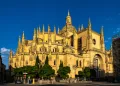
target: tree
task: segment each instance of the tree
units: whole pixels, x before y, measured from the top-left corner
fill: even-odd
[[[16,68],[13,70],[15,75],[18,76],[22,76],[23,72],[23,69],[21,68]]]
[[[50,79],[51,77],[55,75],[55,70],[53,69],[52,68],[49,64],[48,57],[47,55],[44,66],[42,67],[39,73],[39,76],[42,78],[46,79]]]
[[[38,70],[41,64],[41,61],[39,60],[39,56],[37,54],[35,66],[37,67]]]
[[[86,78],[90,78],[90,74],[91,76],[90,72],[90,68],[89,67],[85,67],[83,71],[79,71],[78,73],[79,77]]]
[[[51,66],[47,64],[45,64],[40,71],[39,76],[44,78],[45,79],[50,79],[53,75],[54,77],[55,71],[56,70],[53,70]]]
[[[63,67],[63,62],[61,62],[59,68],[57,72],[59,77],[63,79],[65,79],[69,77],[68,74],[69,72],[70,74],[70,67],[69,66]]]
[[[45,64],[48,64],[48,56],[46,56]]]
[[[85,73],[83,71],[79,71],[78,73],[79,77],[85,78],[83,77],[85,77]]]
[[[84,71],[86,78],[90,78],[90,74],[91,76],[90,72],[90,68],[89,67],[85,67]]]

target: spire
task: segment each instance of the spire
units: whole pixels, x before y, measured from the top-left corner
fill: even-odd
[[[68,14],[66,18],[66,25],[69,27],[72,23],[72,22],[69,10],[68,9]]]
[[[56,40],[56,27],[54,25],[54,43]]]
[[[82,23],[81,28],[82,31],[84,28]]]
[[[34,29],[34,36],[36,36],[37,32],[35,28]]]
[[[81,31],[80,24],[78,30],[79,31]]]
[[[43,26],[42,31],[44,35],[44,23]]]
[[[101,35],[103,36],[104,35],[103,30],[103,25],[101,28]]]
[[[68,16],[70,16],[70,13],[68,9]]]
[[[91,29],[91,21],[89,17],[88,24],[88,28]]]
[[[50,27],[48,23],[48,34],[50,31]]]
[[[39,26],[37,29],[37,38],[39,34]]]
[[[18,47],[19,47],[21,43],[21,39],[19,35],[18,42]]]
[[[101,49],[104,53],[105,50],[104,39],[103,31],[103,27],[102,25],[100,35],[101,45]]]
[[[22,43],[24,43],[25,39],[24,32],[23,30],[22,39]]]
[[[58,35],[59,33],[59,26],[58,28]]]
[[[54,25],[54,32],[56,35],[56,27]]]
[[[39,25],[38,29],[39,27],[39,34],[41,32],[40,27]]]
[[[36,40],[37,36],[37,32],[35,28],[34,27],[34,31],[33,40]]]
[[[11,48],[10,51],[10,58],[11,58],[13,54]]]

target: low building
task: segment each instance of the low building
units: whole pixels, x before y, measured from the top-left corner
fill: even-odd
[[[119,33],[115,35],[112,40],[112,44],[113,48],[112,46],[113,52],[113,62],[114,74],[115,78],[119,78],[120,78],[120,33]],[[119,79],[118,80],[120,81]]]

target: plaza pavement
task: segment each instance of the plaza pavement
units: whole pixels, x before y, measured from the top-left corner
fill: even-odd
[[[114,83],[100,82],[90,82],[88,83],[84,82],[81,82],[77,83],[61,83],[47,84],[16,84],[12,83],[0,85],[1,86],[120,86],[120,83]]]

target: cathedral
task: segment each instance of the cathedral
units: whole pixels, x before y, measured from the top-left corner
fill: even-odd
[[[34,66],[35,65],[36,57],[38,56],[40,61],[43,66],[46,58],[46,57],[47,55],[49,59],[49,63],[54,70],[56,75],[59,68],[60,62],[62,61],[64,66],[69,66],[71,71],[69,74],[69,77],[75,78],[76,75],[78,75],[78,71],[82,71],[85,67],[90,67],[93,71],[94,69],[94,73],[97,77],[112,76],[113,74],[113,64],[112,47],[109,51],[105,49],[104,36],[103,26],[102,25],[100,33],[95,32],[92,28],[91,22],[89,18],[88,23],[88,25],[86,29],[83,25],[83,23],[77,30],[72,24],[72,19],[68,10],[68,14],[66,18],[66,24],[60,29],[58,28],[56,33],[56,28],[54,25],[54,31],[52,32],[50,27],[48,24],[48,30],[49,31],[45,32],[45,29],[43,24],[42,31],[41,30],[39,26],[37,29],[34,29],[33,39],[31,40],[27,40],[23,31],[22,38],[19,37],[18,41],[18,45],[16,53],[13,55],[12,49],[10,52],[9,61],[9,66],[12,66],[13,68],[17,68],[30,65],[30,66]]]

